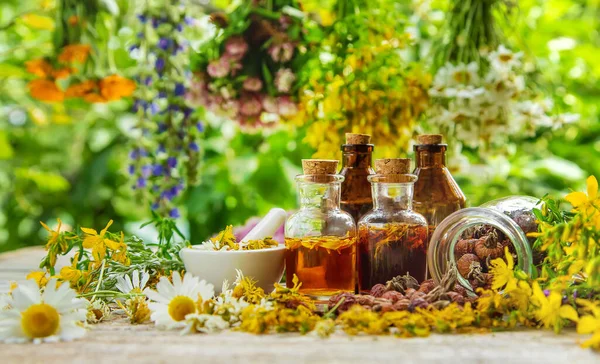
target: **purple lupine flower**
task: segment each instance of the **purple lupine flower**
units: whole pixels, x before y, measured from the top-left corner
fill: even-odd
[[[151,76],[147,76],[144,82],[145,85],[148,86],[152,85],[153,81],[152,77]]]
[[[175,96],[183,96],[185,93],[185,88],[183,84],[181,83],[177,83],[175,86],[174,92]]]
[[[137,180],[136,187],[138,188],[142,188],[146,187],[146,179],[142,177],[139,177]]]
[[[158,164],[157,164],[153,166],[153,170],[152,172],[154,176],[159,176],[163,174],[164,169],[162,165]]]
[[[160,153],[165,153],[166,151],[165,146],[162,144],[161,143],[157,149],[157,152]]]
[[[128,48],[129,52],[133,52],[135,50],[139,49],[139,45],[135,44],[133,45],[132,45]]]
[[[151,209],[153,210],[157,210],[159,208],[159,204],[156,202],[155,202],[151,205]]]
[[[172,218],[179,218],[180,216],[179,210],[176,208],[174,208],[169,211],[169,216]]]
[[[137,16],[138,20],[142,23],[146,23],[147,19],[147,17],[146,16],[142,14],[138,14]]]
[[[152,171],[152,166],[148,165],[143,165],[141,169],[141,173],[143,177],[147,178],[151,175]]]
[[[176,157],[169,157],[167,160],[167,166],[170,168],[175,168],[177,164],[177,160]]]
[[[188,119],[191,115],[193,113],[193,109],[192,109],[188,107],[184,107],[183,109],[184,119]]]
[[[160,23],[159,19],[158,19],[154,17],[152,19],[152,24],[153,28],[157,28],[160,24]]]
[[[204,126],[203,122],[199,121],[196,125],[197,130],[200,132],[204,132]]]
[[[163,132],[167,131],[167,126],[166,124],[161,122],[162,123],[158,123],[158,131],[159,133],[163,133]]]
[[[183,26],[181,24],[177,24],[176,29],[178,32],[182,32],[183,30]]]
[[[130,175],[133,175],[135,172],[135,166],[133,165],[129,165],[128,167],[128,171]]]
[[[199,147],[197,143],[195,142],[191,142],[189,145],[189,149],[195,152],[198,152],[199,151]]]
[[[185,25],[186,24],[190,26],[194,24],[194,19],[191,17],[186,15],[184,18]]]
[[[151,103],[150,106],[150,112],[153,116],[154,115],[160,112],[159,107],[156,103],[155,103]]]
[[[163,37],[162,39],[161,37],[158,43],[158,47],[164,50],[167,50],[169,47],[171,43],[171,40]]]
[[[162,72],[164,70],[165,64],[165,60],[162,58],[157,58],[156,62],[155,63],[155,67],[158,72]]]
[[[130,159],[138,159],[140,157],[140,153],[138,148],[134,148],[130,153],[129,155]]]
[[[161,91],[163,90],[159,91],[158,96],[158,98],[166,98],[167,96],[167,95],[166,91]]]

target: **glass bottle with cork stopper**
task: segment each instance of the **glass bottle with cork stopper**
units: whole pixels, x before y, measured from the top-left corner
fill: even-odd
[[[371,136],[366,134],[345,133],[346,143],[341,147],[343,155],[342,160],[342,167],[340,173],[345,179],[341,188],[341,208],[345,211],[351,214],[356,223],[366,213],[372,209],[373,205],[371,190],[371,186],[367,177],[375,173],[371,166],[372,162],[372,154],[374,149],[374,145],[370,143]]]
[[[354,292],[355,286],[356,242],[356,225],[351,216],[340,208],[340,193],[343,176],[336,174],[338,160],[323,160],[309,159],[302,161],[304,174],[296,177],[300,206],[299,210],[287,219],[285,226],[286,260],[286,279],[288,287],[293,286],[293,276],[297,275],[302,284],[300,292],[318,300],[325,299],[340,292]]]
[[[358,254],[358,281],[360,293],[368,293],[373,286],[379,283],[384,284],[396,276],[410,274],[420,282],[426,279],[427,237],[428,232],[426,218],[412,210],[412,201],[413,187],[417,177],[409,173],[410,167],[410,159],[379,159],[375,161],[376,174],[368,177],[371,183],[374,202],[374,209],[362,217],[358,224],[359,233]]]
[[[429,224],[430,236],[437,225],[452,213],[465,207],[466,199],[463,193],[446,166],[446,156],[447,144],[442,144],[442,135],[434,134],[429,135],[419,135],[417,139],[419,143],[414,146],[416,167],[413,173],[418,177],[414,187],[414,206],[415,210],[426,218]]]

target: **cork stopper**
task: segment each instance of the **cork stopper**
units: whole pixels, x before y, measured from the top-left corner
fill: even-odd
[[[322,175],[337,174],[338,160],[333,160],[311,159],[303,159],[302,161],[303,173],[306,175]]]
[[[370,143],[371,136],[367,134],[346,133],[345,135],[346,139],[346,144],[361,145],[365,145]]]
[[[419,144],[432,145],[434,145],[441,144],[443,139],[442,135],[438,134],[426,134],[422,135],[418,135],[417,139]]]
[[[393,158],[389,159],[379,159],[375,160],[375,169],[376,173],[382,175],[405,174],[409,174],[411,160],[403,158]]]

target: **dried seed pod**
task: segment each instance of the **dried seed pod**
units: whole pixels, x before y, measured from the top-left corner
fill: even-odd
[[[385,285],[383,284],[375,284],[377,285],[373,286],[369,294],[375,297],[381,297],[387,290]]]
[[[396,302],[393,306],[394,310],[399,311],[405,310],[409,309],[411,302],[409,299],[405,298]]]
[[[417,289],[420,287],[418,281],[407,273],[406,275],[401,276],[397,276],[393,278],[386,283],[386,287],[388,291],[390,290],[394,290],[404,294],[406,290],[410,288]]]
[[[464,254],[457,262],[457,267],[458,271],[461,275],[462,276],[466,278],[471,270],[471,265],[475,262],[479,264],[480,260],[476,255],[472,254]]]
[[[418,291],[416,291],[411,295],[410,299],[423,298],[426,296],[426,293]]]
[[[475,245],[474,251],[480,260],[484,261],[489,258],[490,259],[494,259],[503,256],[504,248],[499,238],[497,233],[494,231],[488,235],[484,238],[480,239]]]
[[[447,295],[450,300],[455,303],[457,303],[461,305],[464,304],[465,300],[463,296],[460,294],[456,292],[448,292]]]
[[[457,283],[454,287],[453,290],[453,291],[458,293],[462,295],[464,297],[465,297],[469,294],[467,294],[467,290],[461,285]]]
[[[404,298],[404,294],[403,296],[400,292],[394,291],[387,291],[389,292],[385,292],[381,297],[382,298],[391,300],[393,304],[399,300]]]
[[[436,285],[433,279],[429,279],[422,282],[418,290],[420,292],[428,293],[433,289],[434,289]]]
[[[432,303],[431,305],[435,308],[439,310],[440,310],[448,306],[451,302],[447,300],[439,300],[437,301]]]
[[[475,244],[480,240],[478,239],[462,239],[457,242],[455,246],[454,251],[456,258],[459,258],[466,254],[470,254],[474,252],[474,250]]]
[[[346,311],[353,305],[357,303],[356,297],[351,293],[340,293],[330,298],[328,304],[329,310],[333,309],[337,305],[340,300],[344,300],[337,309],[337,312],[342,312]]]

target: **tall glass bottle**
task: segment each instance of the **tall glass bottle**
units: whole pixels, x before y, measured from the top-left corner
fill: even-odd
[[[429,224],[430,236],[436,226],[448,216],[454,212],[465,207],[466,200],[465,196],[458,185],[453,178],[446,166],[446,155],[447,145],[442,143],[442,135],[420,135],[418,138],[418,144],[414,146],[416,167],[413,173],[418,177],[415,186],[413,202],[415,210],[426,218]]]
[[[377,174],[369,177],[372,187],[374,202],[374,209],[362,217],[358,225],[359,232],[358,257],[358,281],[360,293],[368,293],[374,285],[380,283],[384,284],[389,280],[398,275],[410,274],[420,282],[426,279],[427,239],[427,222],[425,218],[412,210],[412,202],[413,186],[417,177],[409,173],[410,159],[377,159],[375,165]]]
[[[375,173],[371,166],[372,162],[372,154],[374,149],[374,145],[369,143],[371,136],[366,134],[358,134],[346,133],[346,144],[342,145],[342,168],[339,174],[345,177],[341,190],[341,208],[352,215],[356,223],[366,213],[372,209],[373,205],[371,190],[371,186],[367,177]]]
[[[292,284],[293,276],[297,275],[302,284],[300,292],[316,299],[325,299],[340,292],[354,292],[355,287],[356,241],[356,225],[350,214],[340,209],[340,190],[344,177],[336,173],[338,161],[322,160],[302,160],[304,174],[296,177],[300,206],[299,210],[287,219],[285,226],[286,260],[286,280],[289,288]]]

